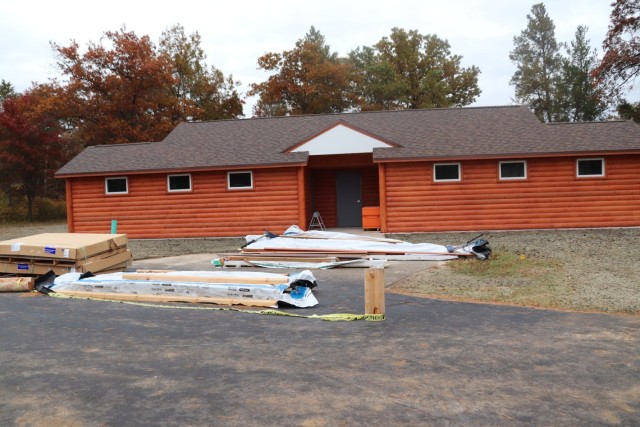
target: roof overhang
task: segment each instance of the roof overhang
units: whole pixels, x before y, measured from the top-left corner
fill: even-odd
[[[209,172],[210,171],[227,171],[252,169],[265,169],[291,167],[303,167],[307,165],[306,159],[304,162],[298,162],[271,164],[252,164],[238,165],[220,166],[193,168],[174,168],[139,170],[102,171],[93,172],[79,173],[55,174],[55,178],[63,179],[83,177],[135,175],[174,173]]]
[[[619,151],[579,151],[551,153],[545,152],[492,154],[480,155],[456,155],[404,157],[386,158],[382,157],[376,158],[375,152],[373,158],[373,163],[429,162],[435,162],[465,160],[517,159],[572,157],[580,156],[585,157],[607,156],[640,155],[640,150],[621,150]]]

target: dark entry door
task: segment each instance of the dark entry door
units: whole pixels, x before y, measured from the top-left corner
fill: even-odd
[[[351,171],[349,172],[336,172],[337,217],[338,227],[362,227],[362,206],[361,173]]]

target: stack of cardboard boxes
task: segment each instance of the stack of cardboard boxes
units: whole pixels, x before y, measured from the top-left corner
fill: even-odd
[[[57,275],[73,272],[80,272],[105,273],[125,270],[131,263],[132,256],[127,246],[128,240],[126,234],[91,234],[69,233],[44,233],[0,242],[0,274],[39,275],[44,274],[51,270]]]

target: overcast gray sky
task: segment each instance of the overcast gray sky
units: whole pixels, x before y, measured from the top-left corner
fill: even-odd
[[[65,46],[74,38],[83,48],[90,41],[98,42],[105,31],[119,29],[123,24],[139,36],[147,34],[156,44],[162,31],[177,23],[183,25],[187,33],[199,31],[208,63],[241,81],[243,94],[250,83],[264,81],[268,75],[256,67],[257,58],[266,52],[279,52],[290,49],[313,25],[324,35],[332,50],[344,56],[351,50],[364,45],[370,46],[389,34],[394,26],[425,34],[434,34],[449,41],[452,53],[461,55],[463,66],[477,65],[481,71],[479,82],[482,93],[474,106],[512,104],[513,87],[508,84],[515,68],[508,58],[513,46],[513,37],[526,27],[526,17],[535,1],[515,0],[421,0],[369,1],[325,0],[320,2],[286,1],[275,2],[261,1],[216,2],[212,1],[118,0],[103,2],[68,0],[0,0],[0,78],[9,81],[21,92],[33,83],[60,76],[56,68],[50,42]],[[578,24],[589,26],[588,38],[601,55],[601,45],[608,28],[611,0],[549,0],[544,2],[548,13],[556,25],[557,41],[571,42]],[[244,114],[250,116],[251,99]]]

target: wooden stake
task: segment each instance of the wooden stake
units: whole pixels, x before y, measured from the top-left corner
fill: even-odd
[[[384,287],[385,278],[384,277],[384,268],[369,268],[365,270],[365,314],[385,314]]]

